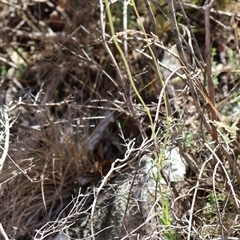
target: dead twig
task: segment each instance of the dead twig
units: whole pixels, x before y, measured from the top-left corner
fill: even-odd
[[[131,154],[134,149],[135,142],[132,139],[127,145],[127,149],[125,155],[123,159],[117,159],[111,164],[111,168],[104,178],[103,179],[100,185],[95,191],[95,195],[94,200],[92,205],[91,214],[91,222],[90,220],[91,227],[90,225],[91,229],[92,239],[95,240],[94,225],[94,214],[96,207],[97,201],[100,193],[105,185],[106,185],[109,178],[113,173],[113,172],[118,171],[128,164],[127,160],[128,160]],[[115,166],[118,164],[120,164],[119,166]]]
[[[205,2],[205,7],[204,5],[205,12],[204,10],[205,16],[205,56],[206,68],[206,72],[208,84],[209,98],[211,102],[213,105],[214,106],[210,108],[211,113],[211,117],[212,121],[216,121],[217,120],[217,116],[216,112],[213,107],[215,107],[215,87],[213,81],[212,75],[211,60],[211,45],[210,22],[210,11],[213,6],[215,2],[215,0],[212,0],[209,4],[207,3],[208,1]],[[218,136],[216,127],[212,124],[212,137],[215,142],[216,140],[216,145]]]
[[[5,106],[4,108],[3,106],[2,113],[3,116],[4,122],[2,122],[3,120],[1,120],[3,126],[5,127],[5,132],[4,147],[2,155],[0,159],[0,171],[2,171],[3,165],[7,157],[8,153],[9,145],[10,131],[10,127],[11,127],[9,123],[8,112]]]
[[[9,239],[6,233],[3,228],[2,224],[0,222],[0,232],[4,238],[4,240],[9,240]]]

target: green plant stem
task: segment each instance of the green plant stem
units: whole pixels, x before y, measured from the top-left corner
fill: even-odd
[[[169,116],[169,111],[167,101],[167,95],[165,89],[165,84],[162,78],[162,76],[159,64],[158,63],[155,55],[149,43],[147,34],[143,25],[141,21],[139,21],[140,26],[145,38],[147,41],[147,46],[149,50],[155,66],[157,71],[157,74],[161,84],[162,88],[164,92],[163,93],[164,104],[166,108],[166,113],[167,125],[166,132],[164,136],[163,147],[162,147],[160,156],[157,158],[159,159],[158,163],[161,164],[165,157],[165,151],[170,132],[171,120]],[[132,0],[131,3],[131,4],[133,7],[136,15],[139,20],[140,20],[140,17],[137,9],[134,0]],[[156,137],[155,128],[153,124],[151,126],[153,138],[155,143],[157,138]]]
[[[144,101],[138,91],[134,83],[130,68],[128,64],[125,56],[122,50],[117,41],[117,37],[116,36],[112,18],[111,10],[110,9],[110,5],[108,0],[105,0],[106,8],[109,24],[113,42],[119,53],[123,62],[131,85],[134,91],[140,102],[144,108],[146,112],[149,119],[151,128],[152,130],[152,136],[155,136],[155,129],[152,128],[154,126],[151,114],[149,109],[146,105]],[[156,141],[156,138],[154,138],[154,141]]]

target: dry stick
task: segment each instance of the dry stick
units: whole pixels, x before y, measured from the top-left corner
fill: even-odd
[[[195,188],[193,196],[193,198],[190,211],[189,216],[190,214],[189,218],[188,229],[188,235],[187,240],[190,240],[191,238],[191,233],[193,217],[194,207],[196,201],[197,195],[197,194],[199,187],[201,177],[203,174],[204,169],[208,162],[212,160],[212,158],[210,158],[204,162],[201,168],[198,178]]]
[[[82,214],[88,214],[90,207],[86,208],[88,209],[83,209],[86,204],[86,200],[89,196],[89,193],[85,195],[81,194],[81,189],[80,189],[77,197],[72,199],[72,201],[62,210],[54,221],[50,221],[45,224],[39,229],[37,229],[34,238],[34,240],[42,240],[53,234],[58,232],[58,233],[65,228],[67,224],[71,224],[72,221]],[[59,216],[62,216],[63,212],[66,212],[66,208],[67,209],[72,205],[73,203],[73,205],[70,210],[70,211],[66,217],[62,218]]]
[[[149,1],[150,0],[144,0],[145,6],[147,10],[151,20],[150,23],[150,29],[151,33],[154,33],[152,34],[157,35],[157,28],[156,19],[152,10],[151,5]],[[152,50],[154,54],[156,59],[158,59],[158,52],[157,52],[155,44],[154,44],[148,47],[152,48]],[[162,81],[161,80],[161,79],[158,80]],[[157,77],[159,78],[159,76]],[[169,114],[170,116],[170,113]]]
[[[232,17],[237,20],[239,21],[240,19],[240,13],[223,11],[220,10],[210,9],[210,12],[218,14],[223,16]],[[184,2],[184,3],[181,4],[188,8],[192,9],[196,9],[202,11],[203,11],[202,7],[197,6],[197,5]]]
[[[118,65],[115,58],[114,57],[111,50],[110,49],[106,41],[105,34],[105,26],[106,24],[104,10],[104,4],[102,0],[99,0],[100,10],[100,21],[101,31],[102,39],[102,43],[105,48],[107,52],[108,53],[113,65],[115,66],[118,77],[121,82],[122,87],[125,86],[124,79],[124,78]]]
[[[138,226],[125,236],[119,240],[121,240],[130,239],[130,236],[134,234],[134,233],[145,225],[146,225],[155,217],[159,216],[159,212],[152,213],[154,212],[154,209],[159,201],[160,201],[160,197],[157,199],[156,200],[149,213],[149,214],[144,222]],[[146,238],[145,238],[143,239],[148,239]]]
[[[236,176],[238,184],[240,184],[240,172],[235,159],[235,162],[232,157],[229,153],[222,144],[221,146],[220,144],[220,148],[224,155],[228,161],[233,174]]]
[[[15,3],[11,3],[11,1],[7,0],[1,0],[0,2],[7,5],[12,7],[18,10],[21,10],[21,6],[19,6],[19,5]]]
[[[209,97],[209,98],[215,108],[215,90],[212,77],[211,60],[211,55],[210,36],[211,38],[210,29],[210,11],[214,4],[215,0],[210,0],[212,1],[208,4],[206,0],[204,8],[205,10],[205,53],[206,71],[208,83]],[[217,145],[217,140],[218,136],[216,126],[215,127],[212,123],[212,136],[213,140],[216,142]],[[214,109],[212,107],[210,108],[211,114],[211,119],[213,122],[217,120],[217,115]]]
[[[224,235],[224,229],[223,229],[224,227],[221,214],[220,211],[220,209],[217,197],[216,189],[215,178],[217,174],[217,170],[219,166],[219,162],[217,162],[214,168],[212,180],[213,180],[213,187],[214,197],[216,205],[218,216],[219,225],[221,226],[221,232],[223,240],[225,236],[224,237],[225,233]],[[217,228],[218,224],[215,226],[215,230]]]
[[[9,240],[9,239],[6,233],[3,228],[2,223],[0,223],[0,232],[4,238],[4,240]]]
[[[213,82],[212,76],[211,61],[211,55],[210,36],[211,38],[210,29],[210,11],[213,6],[215,2],[215,0],[210,0],[212,1],[208,4],[206,0],[204,8],[205,18],[205,54],[206,70],[208,85],[209,96],[210,104],[211,117],[212,123],[211,123],[212,129],[212,138],[214,142],[215,140],[215,146],[219,145],[218,144],[218,134],[216,126],[213,124],[217,119],[217,114],[215,105],[215,88]],[[220,148],[218,148],[216,153],[217,153],[218,158],[221,158],[221,152]],[[224,172],[224,169],[221,169],[222,173]],[[223,175],[225,180],[227,179],[226,178],[224,174]]]
[[[126,32],[127,32],[127,26],[128,20],[127,11],[129,2],[128,0],[124,0],[123,3],[123,31]],[[126,57],[127,60],[128,58],[128,47],[127,38],[127,34],[124,34],[123,39],[124,53]]]
[[[185,55],[183,51],[183,47],[179,32],[177,23],[176,18],[174,4],[172,0],[168,0],[169,11],[175,40],[176,42],[178,52],[180,57],[179,60],[183,66],[185,66],[185,68],[183,68],[183,70],[188,77],[188,83],[190,90],[191,93],[194,100],[195,105],[204,125],[209,133],[211,134],[212,132],[212,130],[206,121],[203,114],[200,103],[199,102],[198,96],[193,84],[193,80],[190,76],[189,72],[193,71],[191,70],[193,69],[189,69],[189,66],[186,59]]]
[[[151,5],[149,0],[144,0],[145,6],[149,14],[151,20],[150,23],[150,28],[152,32],[152,33],[157,34],[157,26],[156,19],[152,10]]]
[[[213,151],[206,143],[204,144],[213,155],[217,161],[220,165],[224,175],[224,179],[226,179],[230,187],[230,189],[232,193],[233,198],[234,198],[237,209],[239,210],[239,206],[240,206],[239,202],[236,196],[237,196],[237,195],[234,190],[232,183],[231,185],[231,180],[227,171],[226,168],[225,168],[223,163],[219,158],[215,151]],[[236,214],[235,222],[236,222],[238,218],[238,214]]]
[[[203,64],[204,60],[203,60],[201,52],[196,38],[194,34],[192,34],[191,28],[191,24],[187,16],[182,4],[182,1],[178,0],[178,3],[181,9],[183,16],[183,17],[187,24],[187,28],[185,25],[185,28],[189,29],[189,31],[193,40],[196,50],[197,53],[199,57],[202,64]],[[191,54],[195,55],[194,51],[193,53],[192,51]],[[202,68],[201,64],[199,64],[199,68],[200,67]],[[201,10],[200,6],[198,9]],[[196,59],[197,61],[198,63],[198,59]]]
[[[111,168],[108,173],[104,177],[99,187],[95,189],[97,190],[96,191],[92,205],[90,220],[90,228],[92,236],[92,240],[95,240],[94,225],[94,214],[96,207],[98,198],[100,193],[106,185],[110,176],[112,175],[114,171],[117,171],[121,169],[125,166],[127,165],[127,161],[131,154],[134,148],[135,143],[133,139],[132,141],[129,142],[127,148],[128,148],[123,159],[117,159],[111,164]],[[117,167],[117,163],[121,163],[121,165]]]
[[[8,153],[9,145],[10,129],[9,120],[7,111],[6,107],[3,107],[3,114],[2,112],[5,122],[4,124],[5,128],[5,136],[4,149],[2,155],[2,157],[0,159],[0,171],[2,171],[3,165],[7,157]]]
[[[176,19],[175,9],[174,5],[174,1],[170,0],[168,0],[168,4],[170,16],[172,26],[173,30],[174,37],[176,42],[177,50],[179,54],[181,59],[185,66],[187,66],[187,60],[183,50],[183,45],[181,40],[179,31]]]

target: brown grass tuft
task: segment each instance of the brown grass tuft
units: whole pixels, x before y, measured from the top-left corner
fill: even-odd
[[[27,235],[47,222],[57,218],[66,216],[68,209],[59,216],[60,212],[65,208],[76,194],[79,188],[77,180],[80,176],[84,177],[87,173],[91,171],[92,163],[90,160],[90,156],[84,148],[73,135],[64,133],[61,125],[55,125],[48,128],[41,132],[41,139],[35,147],[28,152],[28,157],[23,159],[25,149],[18,148],[10,154],[11,158],[19,168],[12,164],[6,164],[3,170],[1,178],[5,180],[2,188],[1,201],[1,220],[4,228],[12,237],[17,238]]]

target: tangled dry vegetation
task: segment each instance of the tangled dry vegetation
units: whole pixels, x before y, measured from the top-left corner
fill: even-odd
[[[157,184],[162,177],[167,181],[169,208],[163,212],[164,194],[158,194],[165,191],[159,184],[156,190],[156,199],[151,200],[157,214],[157,227],[150,237],[141,236],[141,239],[225,239],[240,239],[239,212],[240,176],[239,171],[240,155],[239,86],[239,1],[213,1],[207,5],[202,1],[161,1],[149,0],[125,1],[27,0],[0,0],[1,21],[0,66],[1,83],[0,87],[1,115],[0,235],[6,239],[50,239],[74,223],[83,214],[94,213],[91,206],[94,202],[93,192],[100,187],[109,185],[124,171],[130,172],[139,165],[140,157],[150,153],[158,169]],[[170,182],[160,169],[164,164],[166,148],[177,147],[187,166],[187,172],[184,181]],[[134,148],[129,147],[134,139]],[[101,188],[98,194],[104,194]],[[96,235],[94,239],[101,239]]]

